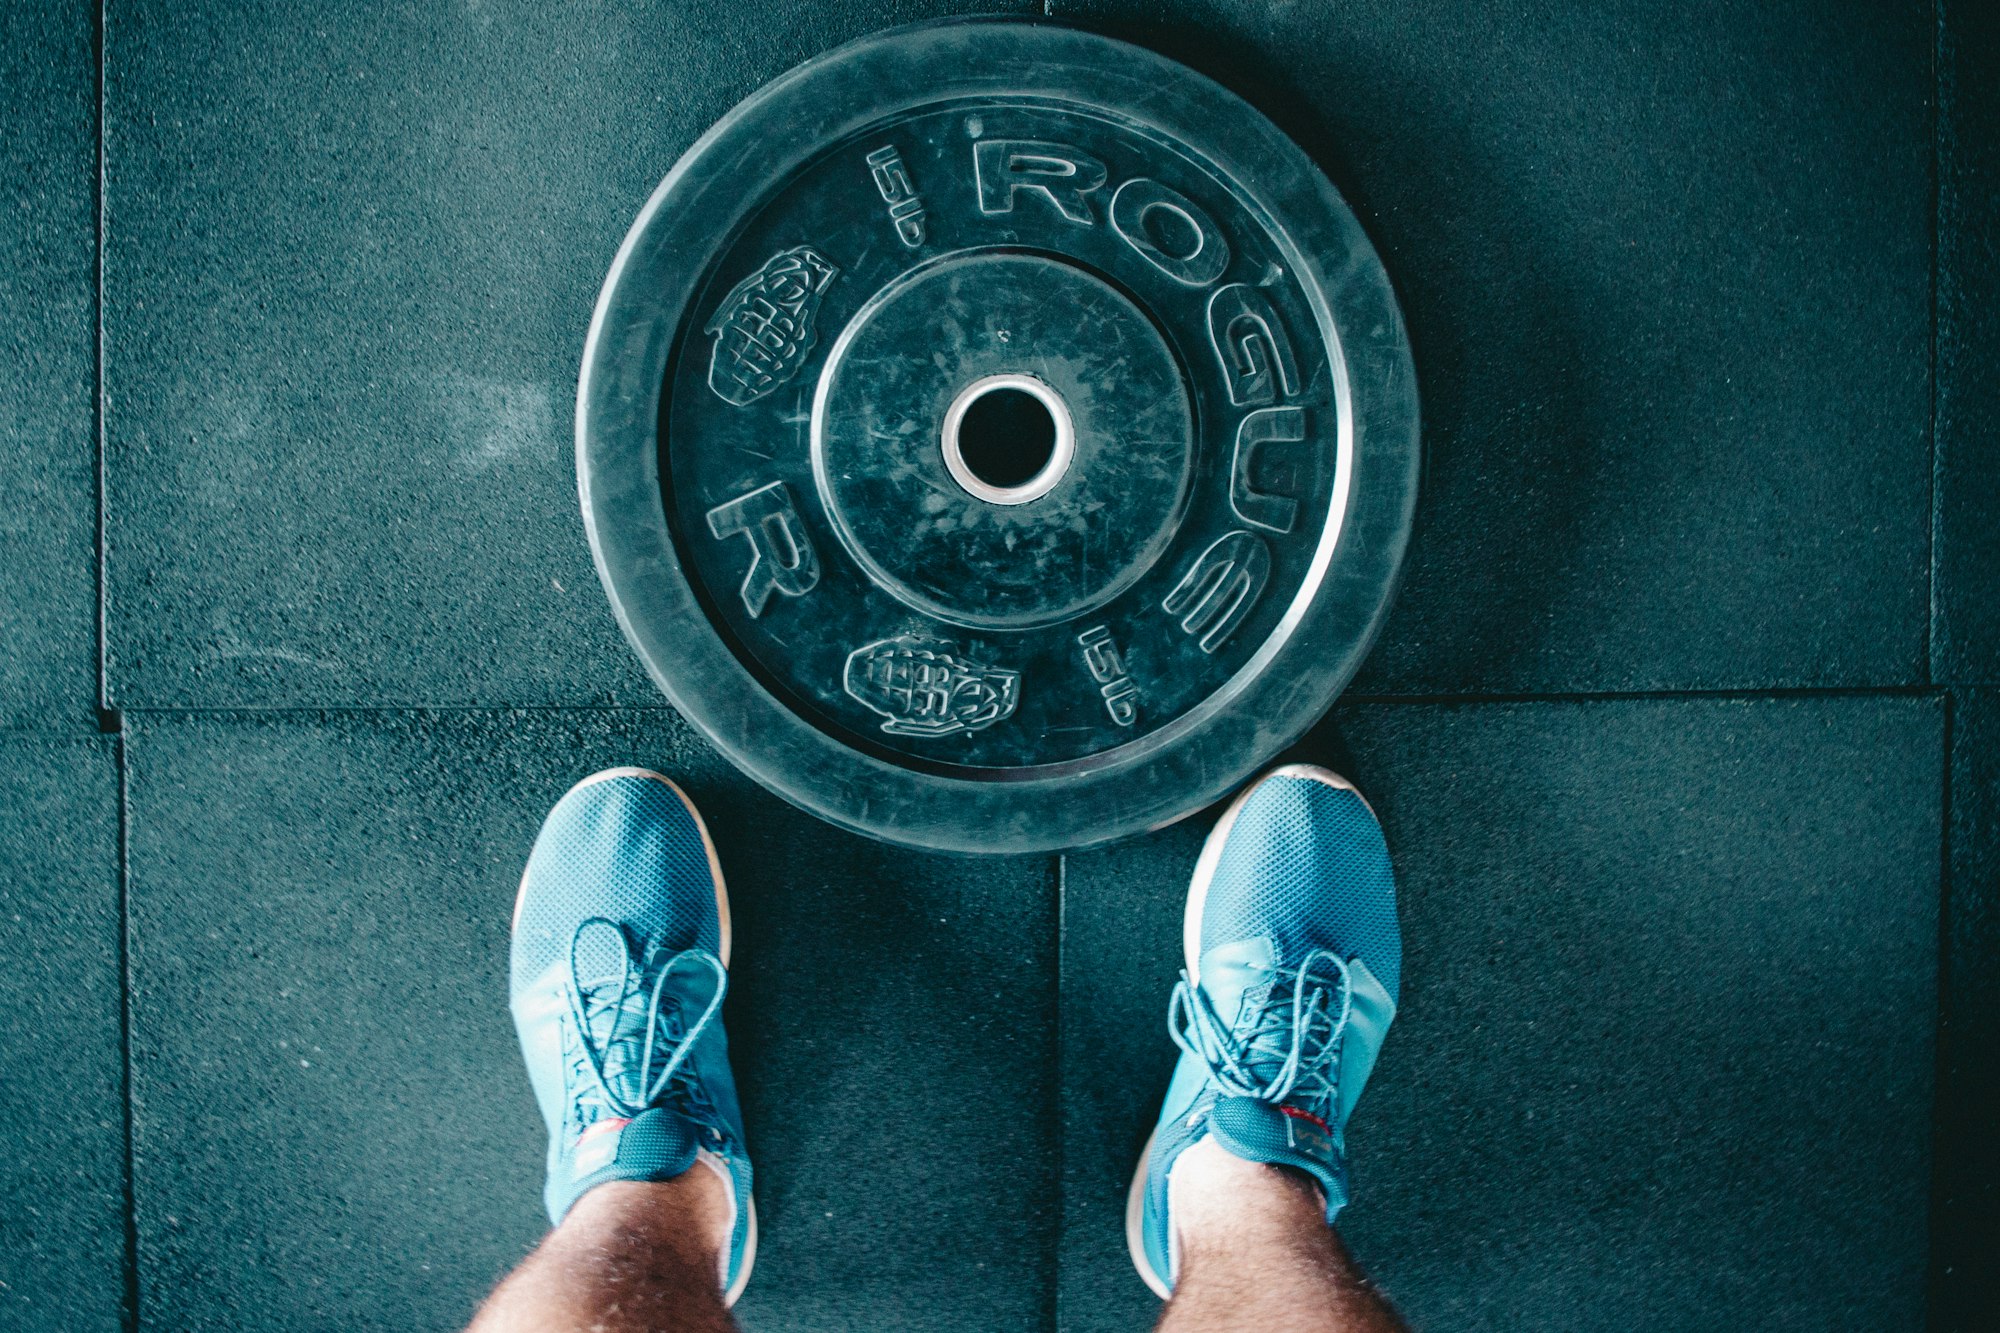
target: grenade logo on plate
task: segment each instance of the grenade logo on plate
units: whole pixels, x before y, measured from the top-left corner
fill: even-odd
[[[880,729],[895,735],[931,737],[981,730],[1009,718],[1019,702],[1020,675],[1017,671],[982,666],[950,651],[950,646],[907,635],[883,640],[853,651],[847,659],[843,683],[848,695],[887,719]]]
[[[839,273],[839,269],[810,246],[800,246],[778,253],[729,292],[703,331],[715,339],[708,378],[712,390],[725,401],[742,408],[766,396],[797,374],[816,340],[815,318],[822,296]]]

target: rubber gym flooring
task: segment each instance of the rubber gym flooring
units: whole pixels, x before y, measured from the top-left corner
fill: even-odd
[[[1155,1310],[1122,1252],[1121,1192],[1172,1060],[1164,1013],[1199,822],[1070,858],[961,861],[902,852],[831,830],[753,788],[664,707],[607,613],[577,515],[569,426],[580,345],[596,290],[631,216],[676,156],[736,100],[805,56],[940,5],[463,3],[285,5],[19,1],[0,9],[0,563],[0,1135],[0,1329],[449,1330],[538,1236],[541,1136],[504,1007],[507,910],[537,820],[569,782],[605,764],[645,763],[682,778],[715,824],[739,919],[730,1022],[758,1173],[764,1248],[740,1313],[751,1330],[1139,1330]],[[1422,385],[1429,472],[1404,595],[1368,667],[1306,748],[1349,769],[1382,811],[1405,895],[1406,1005],[1353,1126],[1352,1245],[1419,1325],[1436,1329],[1972,1329],[1994,1326],[2000,1067],[2000,459],[1999,14],[1988,6],[1744,0],[1691,3],[1055,3],[1053,15],[1158,46],[1247,94],[1321,158],[1378,244],[1405,305]]]

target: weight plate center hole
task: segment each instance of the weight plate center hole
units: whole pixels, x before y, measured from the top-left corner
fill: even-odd
[[[1067,472],[1075,451],[1074,426],[1065,402],[1049,385],[1025,373],[987,376],[963,388],[948,408],[942,431],[942,449],[950,476],[968,493],[991,504],[1010,505],[1025,504],[1049,493]]]

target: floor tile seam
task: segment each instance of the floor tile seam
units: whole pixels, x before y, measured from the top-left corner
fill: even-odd
[[[117,942],[116,952],[119,975],[119,1041],[122,1093],[122,1265],[121,1330],[137,1333],[141,1326],[136,1167],[136,1129],[132,1027],[133,970],[130,943],[131,866],[130,847],[131,800],[128,751],[122,736],[114,738],[117,787],[116,859]]]
[[[55,727],[0,725],[0,741],[10,742],[15,741],[81,742],[86,743],[115,740],[117,733],[108,733],[94,725],[78,722]]]
[[[1954,689],[1990,687],[1985,681],[1864,686],[1816,687],[1757,687],[1669,690],[1423,693],[1364,692],[1343,694],[1334,703],[1375,705],[1574,703],[1609,703],[1666,700],[1750,700],[1872,698],[1935,698]],[[149,718],[202,717],[283,718],[287,717],[410,716],[465,714],[503,715],[521,713],[584,714],[656,713],[679,716],[665,699],[640,703],[596,703],[592,704],[526,703],[455,704],[422,703],[257,705],[253,704],[182,705],[127,704],[115,711],[123,716]]]
[[[1944,21],[1942,0],[1932,0],[1932,96],[1930,108],[1930,223],[1931,259],[1929,274],[1929,506],[1931,518],[1928,531],[1928,622],[1924,639],[1925,676],[1936,683],[1944,627],[1939,568],[1943,454],[1939,441],[1940,300],[1942,262],[1942,202],[1944,159],[1943,135],[1944,55]]]
[[[655,713],[678,717],[678,711],[664,699],[642,703],[580,704],[417,704],[407,703],[302,705],[265,706],[245,704],[186,706],[123,705],[116,711],[126,718],[167,719],[179,717],[204,718],[287,718],[458,715],[507,715],[524,713],[573,714],[608,714]]]
[[[1945,1152],[1956,1124],[1946,1097],[1953,1089],[1951,1077],[1952,1029],[1952,881],[1951,868],[1955,699],[1947,691],[1942,708],[1943,719],[1938,879],[1937,957],[1930,1150],[1931,1168],[1925,1220],[1929,1229],[1925,1286],[1928,1326],[1939,1327],[1950,1307],[1951,1271],[1948,1265],[1952,1255],[1944,1252],[1938,1241],[1948,1232],[1945,1201],[1952,1187],[1945,1174],[1950,1165]]]
[[[110,701],[108,530],[108,451],[106,446],[105,307],[105,242],[107,233],[106,60],[106,0],[93,6],[93,44],[95,92],[95,174],[93,208],[93,367],[92,438],[94,485],[94,583],[96,708],[101,720]]]
[[[1934,698],[1948,691],[1949,685],[1930,683],[1901,683],[1881,685],[1831,686],[1764,686],[1584,691],[1374,692],[1351,692],[1341,695],[1335,704],[1392,705],[1574,703],[1611,703],[1677,700],[1750,701],[1805,699],[1882,698]]]
[[[1064,994],[1067,988],[1067,865],[1069,853],[1060,851],[1056,856],[1055,875],[1056,882],[1055,979],[1052,1018],[1054,1034],[1054,1079],[1051,1114],[1055,1132],[1055,1208],[1052,1271],[1049,1275],[1046,1320],[1051,1333],[1061,1329],[1064,1323],[1062,1256],[1070,1200],[1067,1185],[1067,1123],[1064,1092],[1068,1085],[1067,1031],[1064,1019]]]

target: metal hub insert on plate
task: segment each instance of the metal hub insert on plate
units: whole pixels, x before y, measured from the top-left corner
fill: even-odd
[[[801,66],[743,102],[684,155],[648,203],[612,266],[586,345],[578,411],[579,490],[599,570],[625,631],[672,702],[734,761],[788,799],[835,822],[910,846],[1011,853],[1079,846],[1166,824],[1223,796],[1312,724],[1356,670],[1390,603],[1411,523],[1420,457],[1414,370],[1389,280],[1354,217],[1304,153],[1248,104],[1196,73],[1141,48],[1055,25],[977,19],[879,33]]]

